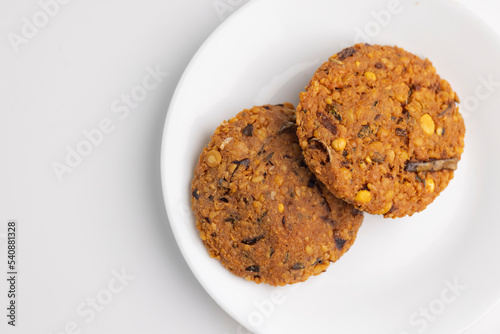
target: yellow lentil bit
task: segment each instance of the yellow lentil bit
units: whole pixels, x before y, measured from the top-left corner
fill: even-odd
[[[387,159],[389,163],[393,163],[395,158],[395,152],[393,150],[389,150],[387,153]]]
[[[255,130],[255,134],[259,139],[264,140],[267,136],[266,130],[262,128],[259,128]]]
[[[364,73],[364,75],[367,79],[372,80],[376,80],[376,75],[372,72],[367,71],[367,72]]]
[[[390,132],[387,130],[383,128],[379,128],[379,129],[376,134],[379,138],[383,139],[389,136]]]
[[[278,206],[278,210],[281,214],[284,210],[284,205],[281,203],[279,203]]]
[[[313,248],[311,246],[307,245],[305,248],[306,254],[308,255],[312,255],[313,253]]]
[[[351,180],[352,178],[352,174],[349,170],[345,168],[341,168],[340,170],[342,179],[347,180]]]
[[[389,202],[384,205],[383,209],[379,210],[381,211],[376,212],[376,214],[384,214],[388,212],[392,207],[392,202]]]
[[[212,220],[221,212],[219,211],[213,211],[209,213],[209,219]]]
[[[316,265],[313,269],[313,275],[317,275],[325,271],[329,265],[329,261],[324,261],[323,263],[319,264]]]
[[[386,192],[385,197],[386,201],[388,198],[388,200],[392,200],[394,196],[394,191],[392,190],[388,190],[390,191]],[[392,207],[392,203],[391,201],[391,205]]]
[[[370,162],[371,164],[372,160],[368,155],[365,159],[365,162],[369,164]]]
[[[394,67],[393,62],[386,58],[381,58],[381,62],[386,65],[386,67],[390,70],[392,70]]]
[[[429,192],[434,192],[435,188],[435,183],[433,179],[429,178],[427,178],[426,181],[426,185],[425,189]]]
[[[370,191],[366,190],[361,190],[359,191],[358,191],[355,197],[355,201],[359,203],[366,203],[370,202],[371,198],[371,195]]]
[[[318,81],[313,81],[312,84],[313,90],[314,92],[318,92],[319,90],[319,86],[320,88]]]
[[[264,179],[265,178],[261,175],[257,176],[256,176],[252,178],[251,182],[256,183],[262,182]]]
[[[218,166],[221,162],[222,158],[220,153],[216,150],[209,151],[206,157],[206,162],[209,167],[214,167]]]
[[[231,164],[230,166],[229,164],[228,170],[231,175],[236,169],[238,165],[236,164]]]
[[[409,158],[409,156],[407,152],[405,151],[401,151],[398,155],[400,160],[402,160],[404,162],[408,160]]]
[[[436,130],[436,134],[440,136],[443,135],[443,129],[442,127],[438,127]]]
[[[409,63],[410,59],[408,57],[404,56],[400,57],[399,59],[403,64],[407,65]]]
[[[223,150],[226,145],[234,139],[231,137],[228,138],[226,138],[221,144],[219,148],[221,149],[219,150]]]
[[[281,186],[282,185],[284,180],[282,176],[278,175],[276,175],[275,180],[278,186]]]
[[[427,135],[431,135],[434,133],[435,129],[435,124],[432,118],[429,114],[425,114],[421,116],[420,120],[420,124],[425,134],[426,133]]]
[[[343,150],[346,146],[346,140],[342,138],[337,138],[332,142],[332,146],[335,150],[339,152]]]

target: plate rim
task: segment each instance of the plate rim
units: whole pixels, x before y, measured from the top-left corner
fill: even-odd
[[[233,13],[212,31],[196,51],[183,72],[177,84],[169,106],[165,120],[162,136],[160,153],[161,155],[160,167],[162,191],[165,206],[169,224],[173,233],[174,237],[184,259],[188,265],[189,269],[206,292],[217,304],[222,309],[240,325],[252,331],[256,331],[256,328],[249,328],[244,319],[221,300],[216,293],[194,268],[193,259],[187,254],[189,253],[180,239],[179,233],[174,223],[172,223],[173,213],[173,202],[166,191],[168,184],[166,175],[167,153],[167,146],[169,141],[168,134],[168,129],[174,126],[172,121],[173,115],[172,111],[177,107],[179,98],[192,69],[203,55],[205,51],[211,44],[214,39],[229,26],[230,26],[242,16],[248,15],[248,9],[259,4],[264,2],[264,0],[250,0]],[[433,0],[447,6],[457,6],[462,13],[469,16],[473,25],[495,37],[498,46],[500,46],[500,33],[498,33],[486,22],[463,4],[455,0]],[[494,303],[478,317],[470,322],[461,332],[465,332],[471,329],[485,317],[498,305],[500,305],[500,296],[496,303]],[[283,0],[272,0],[277,3]]]

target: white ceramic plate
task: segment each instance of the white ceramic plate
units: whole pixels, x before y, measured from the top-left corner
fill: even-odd
[[[167,116],[162,153],[163,186],[168,217],[181,251],[196,277],[217,303],[239,322],[256,333],[353,333],[413,334],[418,333],[462,333],[489,310],[500,297],[500,226],[496,210],[500,199],[500,178],[498,172],[500,161],[499,113],[500,97],[500,45],[498,37],[474,16],[454,1],[430,0],[404,1],[261,0],[251,2],[225,22],[203,45],[186,70],[178,86]],[[393,220],[367,215],[356,242],[348,253],[323,274],[300,284],[279,288],[255,284],[234,276],[208,255],[198,235],[190,208],[190,181],[200,152],[217,126],[245,108],[266,103],[298,102],[298,95],[319,65],[331,55],[355,42],[397,45],[433,62],[439,74],[450,82],[462,100],[461,109],[466,119],[466,147],[454,179],[446,190],[423,212],[408,218]]]

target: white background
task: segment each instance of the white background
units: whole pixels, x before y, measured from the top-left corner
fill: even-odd
[[[182,258],[169,227],[163,203],[160,178],[160,146],[163,126],[170,99],[183,70],[200,45],[221,22],[248,1],[238,0],[143,1],[121,0],[72,0],[55,8],[53,17],[15,49],[9,40],[13,33],[21,35],[25,17],[31,21],[42,10],[38,1],[0,0],[0,306],[0,332],[15,333],[229,333],[247,333],[217,306],[199,285]],[[6,224],[9,219],[17,219],[19,236],[18,326],[14,329],[6,325],[7,283],[3,276],[6,271]],[[460,0],[500,34],[500,4],[487,0]],[[58,163],[64,164],[69,152],[83,147],[84,131],[94,134],[96,144],[86,148],[89,155],[73,161],[74,166],[58,178],[53,166]],[[496,308],[466,333],[488,334],[500,332],[500,306]],[[159,72],[157,80],[147,79],[146,97],[127,109],[122,99],[141,86],[151,71]],[[107,121],[109,132],[97,136],[94,130]],[[95,312],[89,305],[96,299]],[[170,163],[178,163],[174,156],[169,158]],[[126,272],[121,282],[115,278]]]

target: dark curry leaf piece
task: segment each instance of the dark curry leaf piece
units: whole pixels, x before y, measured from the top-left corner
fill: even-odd
[[[231,162],[238,165],[239,166],[243,166],[247,167],[249,165],[250,161],[250,159],[246,158],[247,159],[243,159],[238,161],[236,160]]]
[[[243,135],[248,136],[253,136],[253,124],[249,124],[244,128],[242,130]]]
[[[423,187],[426,188],[426,182],[425,178],[421,179],[423,178],[419,177],[419,175],[416,175],[417,182],[418,181],[422,183],[423,183]]]
[[[316,184],[317,180],[313,175],[308,182],[307,187],[312,188],[314,188]]]
[[[253,245],[257,243],[259,241],[265,237],[265,234],[258,236],[253,238],[245,239],[241,241],[244,244],[249,245]]]
[[[289,258],[289,252],[286,252],[284,261],[283,262],[284,264],[288,262]]]
[[[312,138],[309,140],[309,144],[308,148],[312,149],[316,149],[326,151],[328,158],[327,162],[329,162],[333,161],[332,157],[333,155],[330,146],[325,144],[325,143],[320,140],[316,138]]]
[[[378,152],[374,152],[372,155],[371,159],[375,162],[379,163],[383,163],[385,161],[385,157],[380,153]]]
[[[419,161],[413,162],[411,161],[406,164],[405,170],[409,172],[425,172],[429,171],[431,172],[443,170],[447,169],[448,170],[456,170],[459,158],[455,158],[445,159],[426,161]]]
[[[354,48],[355,47],[349,47],[344,49],[337,54],[337,58],[341,61],[345,59],[354,55],[356,51]]]
[[[256,265],[252,265],[244,269],[247,271],[252,272],[258,272],[260,271],[260,267]]]
[[[300,270],[305,268],[303,264],[301,263],[297,263],[295,264],[290,268],[293,270]]]
[[[361,215],[364,213],[358,209],[354,207],[351,210],[351,215],[354,217],[360,215]]]
[[[342,250],[347,240],[341,239],[343,238],[335,237],[334,240],[336,245],[339,250]]]
[[[274,152],[271,152],[270,155],[269,153],[265,159],[267,161],[269,161],[272,157],[274,154]]]
[[[199,199],[200,195],[200,194],[198,189],[194,189],[192,193],[192,196],[197,200]]]
[[[363,138],[369,136],[373,133],[373,130],[369,127],[371,126],[367,124],[367,125],[362,126],[361,130],[359,131],[357,135],[359,138]]]
[[[226,189],[229,189],[229,180],[228,182],[225,178],[221,178],[218,183],[219,187]]]
[[[233,216],[229,216],[229,217],[224,219],[223,222],[230,222],[234,224],[235,221],[239,220],[239,218]]]
[[[322,264],[323,260],[322,262],[322,257],[318,257],[312,265],[313,266],[317,265],[318,264]]]
[[[324,114],[320,112],[318,112],[317,115],[319,121],[323,127],[324,127],[335,136],[335,134],[336,136],[338,131],[336,125],[332,123],[332,121],[329,117]]]
[[[232,174],[231,177],[233,177],[236,172],[239,168],[241,166],[249,167],[250,159],[246,158],[246,159],[232,161],[232,163],[237,165]]]
[[[297,126],[295,122],[285,122],[281,127],[278,133],[279,134],[290,132],[292,132],[296,131],[296,128]]]
[[[395,133],[396,131],[396,135],[403,137],[409,136],[408,135],[407,130],[400,128],[396,128]]]
[[[258,223],[262,222],[263,219],[267,216],[268,212],[268,210],[266,211],[262,214],[260,218],[257,219],[257,221]]]
[[[333,115],[340,123],[342,120],[342,116],[340,114],[336,105],[327,105],[326,107],[326,111]]]
[[[438,117],[440,117],[446,114],[449,110],[454,109],[455,105],[455,102],[451,102],[453,103],[450,103],[446,109],[442,112],[439,115],[438,113]]]
[[[398,207],[397,206],[393,204],[391,208],[388,212],[388,213],[392,213],[398,209]]]

